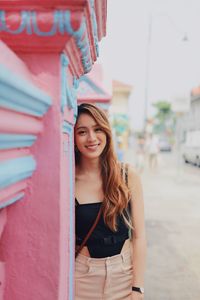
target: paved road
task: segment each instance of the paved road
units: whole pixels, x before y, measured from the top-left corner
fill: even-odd
[[[167,153],[161,155],[159,167],[156,171],[151,171],[147,168],[141,175],[144,189],[145,203],[146,226],[147,230],[148,252],[147,264],[145,300],[200,300],[200,197],[200,168],[182,164],[182,162],[178,161],[176,155]],[[134,164],[134,157],[129,151],[126,155],[126,160]]]

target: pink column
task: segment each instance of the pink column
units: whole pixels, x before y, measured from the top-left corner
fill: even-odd
[[[1,2],[0,27],[0,38],[4,41],[0,45],[0,113],[0,138],[3,142],[0,146],[0,172],[8,179],[0,181],[0,202],[2,209],[0,213],[0,232],[1,236],[0,249],[0,299],[12,300],[60,300],[73,299],[74,227],[73,174],[73,126],[76,115],[76,90],[79,77],[90,70],[98,54],[98,42],[105,33],[106,7],[106,1],[66,1],[49,0],[43,5],[40,1],[10,0]]]

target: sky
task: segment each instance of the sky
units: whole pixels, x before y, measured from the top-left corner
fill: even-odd
[[[183,103],[189,100],[191,89],[196,86],[200,85],[200,0],[108,0],[107,15],[107,33],[100,43],[100,56],[98,62],[102,64],[105,76],[105,79],[110,78],[124,82],[133,86],[133,90],[129,100],[130,110],[131,126],[137,130],[142,129],[144,121],[144,108],[147,102],[147,113],[150,118],[155,112],[152,103],[162,100],[173,102],[180,97]],[[187,35],[187,41],[182,40]],[[147,97],[145,97],[145,87],[147,92]]]

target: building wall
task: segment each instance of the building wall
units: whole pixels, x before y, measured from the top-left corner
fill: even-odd
[[[123,151],[128,147],[129,127],[129,98],[132,88],[132,87],[123,83],[117,81],[113,81],[113,92],[111,110],[111,119],[113,120],[115,142],[119,160],[123,160]]]
[[[73,128],[76,117],[77,106],[76,91],[78,84],[78,78],[85,73],[89,72],[98,55],[98,42],[105,33],[106,7],[106,1],[74,1],[54,0],[44,2],[28,0],[1,1],[0,64],[0,215],[0,300],[61,300],[74,300],[73,287],[74,255],[74,161]]]
[[[177,124],[177,129],[179,142],[181,143],[185,142],[187,132],[191,131],[195,131],[200,130],[200,117],[199,119],[200,113],[200,97],[198,96],[196,96],[191,99],[191,103],[189,112],[185,113],[178,117]]]
[[[115,114],[124,114],[128,115],[128,100],[129,94],[125,92],[117,92],[113,91],[112,104],[112,113]]]

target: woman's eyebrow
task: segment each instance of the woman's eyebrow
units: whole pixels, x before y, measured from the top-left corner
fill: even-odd
[[[85,126],[81,126],[81,125],[75,129],[78,129],[76,130],[81,129],[87,129],[89,127]],[[94,128],[100,126],[97,124],[93,125],[90,127]]]
[[[80,129],[84,129],[88,128],[84,126],[80,126],[76,128],[77,130]]]

